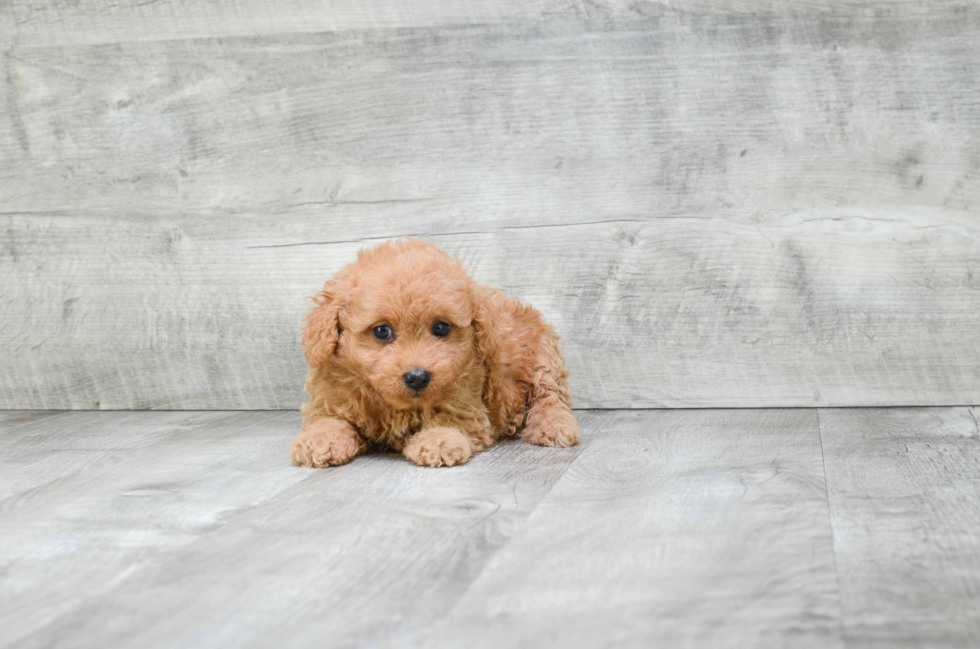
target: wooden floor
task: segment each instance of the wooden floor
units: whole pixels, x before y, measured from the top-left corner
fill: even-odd
[[[980,408],[862,409],[581,411],[585,442],[575,449],[550,450],[510,441],[476,457],[465,467],[423,470],[394,455],[367,456],[339,469],[313,470],[292,467],[285,450],[300,421],[296,412],[0,412],[0,645],[7,647],[601,647],[977,647],[980,641]]]

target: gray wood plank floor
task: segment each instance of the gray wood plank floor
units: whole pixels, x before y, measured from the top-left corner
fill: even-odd
[[[285,450],[300,421],[294,412],[0,412],[0,647],[122,647],[373,646],[377,647],[550,646],[836,647],[911,646],[976,647],[980,641],[980,408],[580,411],[586,439],[578,448],[554,451],[510,441],[477,456],[466,466],[441,470],[421,469],[393,454],[366,456],[337,469],[309,470],[291,466]]]

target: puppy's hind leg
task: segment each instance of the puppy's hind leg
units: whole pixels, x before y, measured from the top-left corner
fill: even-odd
[[[541,344],[532,381],[532,390],[524,428],[521,434],[523,440],[532,444],[556,447],[568,447],[576,445],[580,440],[581,432],[577,421],[572,411],[572,405],[566,379],[568,374],[556,340],[547,337]]]

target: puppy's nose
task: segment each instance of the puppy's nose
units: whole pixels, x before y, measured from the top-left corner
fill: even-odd
[[[421,391],[429,385],[431,378],[431,376],[429,372],[423,369],[416,368],[406,372],[403,376],[403,380],[406,386],[412,390]]]

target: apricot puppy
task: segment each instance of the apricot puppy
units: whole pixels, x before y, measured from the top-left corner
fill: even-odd
[[[371,447],[396,449],[418,465],[437,467],[461,464],[503,436],[518,434],[531,444],[561,447],[576,445],[581,433],[573,413],[558,336],[535,309],[497,291],[474,283],[459,261],[421,239],[401,239],[358,252],[357,260],[340,270],[314,298],[316,305],[307,317],[301,341],[310,367],[305,387],[310,399],[302,408],[303,430],[292,443],[291,456],[296,463],[310,468],[344,464]]]

